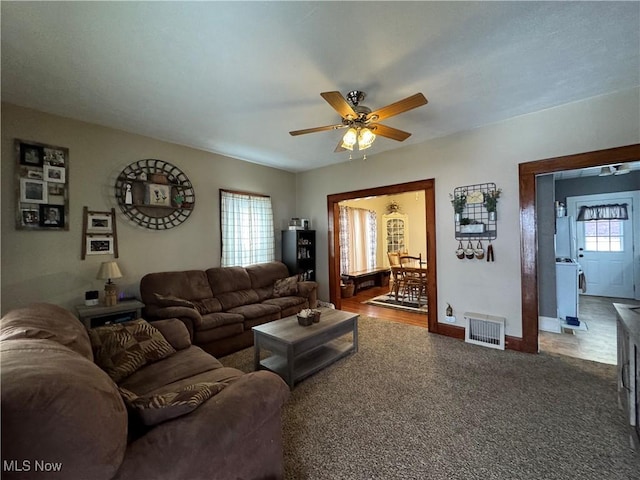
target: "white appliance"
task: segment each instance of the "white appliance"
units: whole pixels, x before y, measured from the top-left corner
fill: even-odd
[[[581,273],[581,267],[576,259],[577,255],[576,250],[576,232],[574,220],[572,216],[556,217],[555,253],[556,259],[556,284],[557,316],[565,329],[567,317],[579,318],[579,276]]]
[[[576,253],[576,238],[574,218],[572,216],[556,217],[555,251],[556,260],[561,259],[570,259],[574,260],[577,258]]]
[[[578,318],[579,292],[579,287],[578,282],[580,270],[580,265],[574,261],[569,260],[567,261],[560,261],[556,262],[556,283],[557,305],[557,316],[564,322],[566,322],[566,317],[569,316]]]

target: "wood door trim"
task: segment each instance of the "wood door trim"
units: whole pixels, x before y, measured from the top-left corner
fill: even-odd
[[[546,159],[519,164],[520,229],[521,239],[521,287],[522,309],[522,329],[523,335],[521,349],[526,352],[537,353],[538,349],[538,301],[537,278],[537,252],[536,235],[537,231],[536,214],[536,175],[552,173],[567,170],[594,167],[640,160],[640,143],[626,146]]]
[[[327,195],[328,232],[329,287],[330,300],[337,308],[341,308],[341,297],[339,277],[340,271],[339,226],[339,202],[360,198],[372,196],[389,195],[422,190],[425,194],[426,236],[427,246],[427,278],[428,328],[430,332],[439,333],[439,328],[437,310],[437,284],[436,251],[435,193],[435,179],[428,179],[398,184]]]

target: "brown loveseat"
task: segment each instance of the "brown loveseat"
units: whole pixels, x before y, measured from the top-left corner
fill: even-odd
[[[150,321],[166,318],[178,318],[184,322],[190,333],[192,342],[213,355],[220,357],[253,345],[252,327],[298,313],[301,309],[317,307],[317,283],[312,281],[297,281],[297,277],[289,277],[288,267],[282,262],[275,261],[243,267],[220,267],[203,270],[151,273],[144,276],[140,283],[141,299],[145,303],[144,318]]]
[[[108,374],[96,365],[88,334],[78,319],[65,309],[49,304],[39,304],[10,312],[0,320],[0,347],[2,395],[2,479],[58,478],[67,480],[136,479],[172,480],[183,479],[278,479],[283,477],[281,409],[289,394],[287,386],[277,375],[264,371],[245,374],[239,370],[223,367],[218,360],[191,344],[184,324],[176,319],[154,322],[154,336],[159,332],[171,350],[167,357],[145,365],[116,384]],[[135,410],[128,413],[118,388],[136,396],[166,397],[170,392],[187,390],[195,384],[214,385],[222,389],[193,410],[173,418],[163,418],[154,426],[142,425]]]

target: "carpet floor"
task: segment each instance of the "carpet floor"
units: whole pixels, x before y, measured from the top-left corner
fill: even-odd
[[[365,301],[363,303],[384,307],[404,310],[427,314],[428,310],[427,302],[426,298],[422,299],[419,307],[417,301],[409,298],[402,299],[400,296],[397,301],[394,295],[384,294],[386,295],[380,295]]]
[[[536,355],[490,349],[429,333],[423,328],[361,316],[359,323],[359,351],[339,361],[296,385],[283,411],[283,430],[285,450],[285,474],[287,479],[413,479],[588,480],[631,480],[640,478],[640,454],[631,450],[623,413],[617,404],[615,366],[544,353]],[[252,371],[253,349],[249,348],[220,359],[223,365]]]

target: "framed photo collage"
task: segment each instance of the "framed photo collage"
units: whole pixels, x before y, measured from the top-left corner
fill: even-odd
[[[15,146],[17,167],[16,172],[17,181],[16,186],[16,228],[24,230],[69,230],[68,216],[69,212],[68,176],[69,156],[67,148],[16,139]]]

